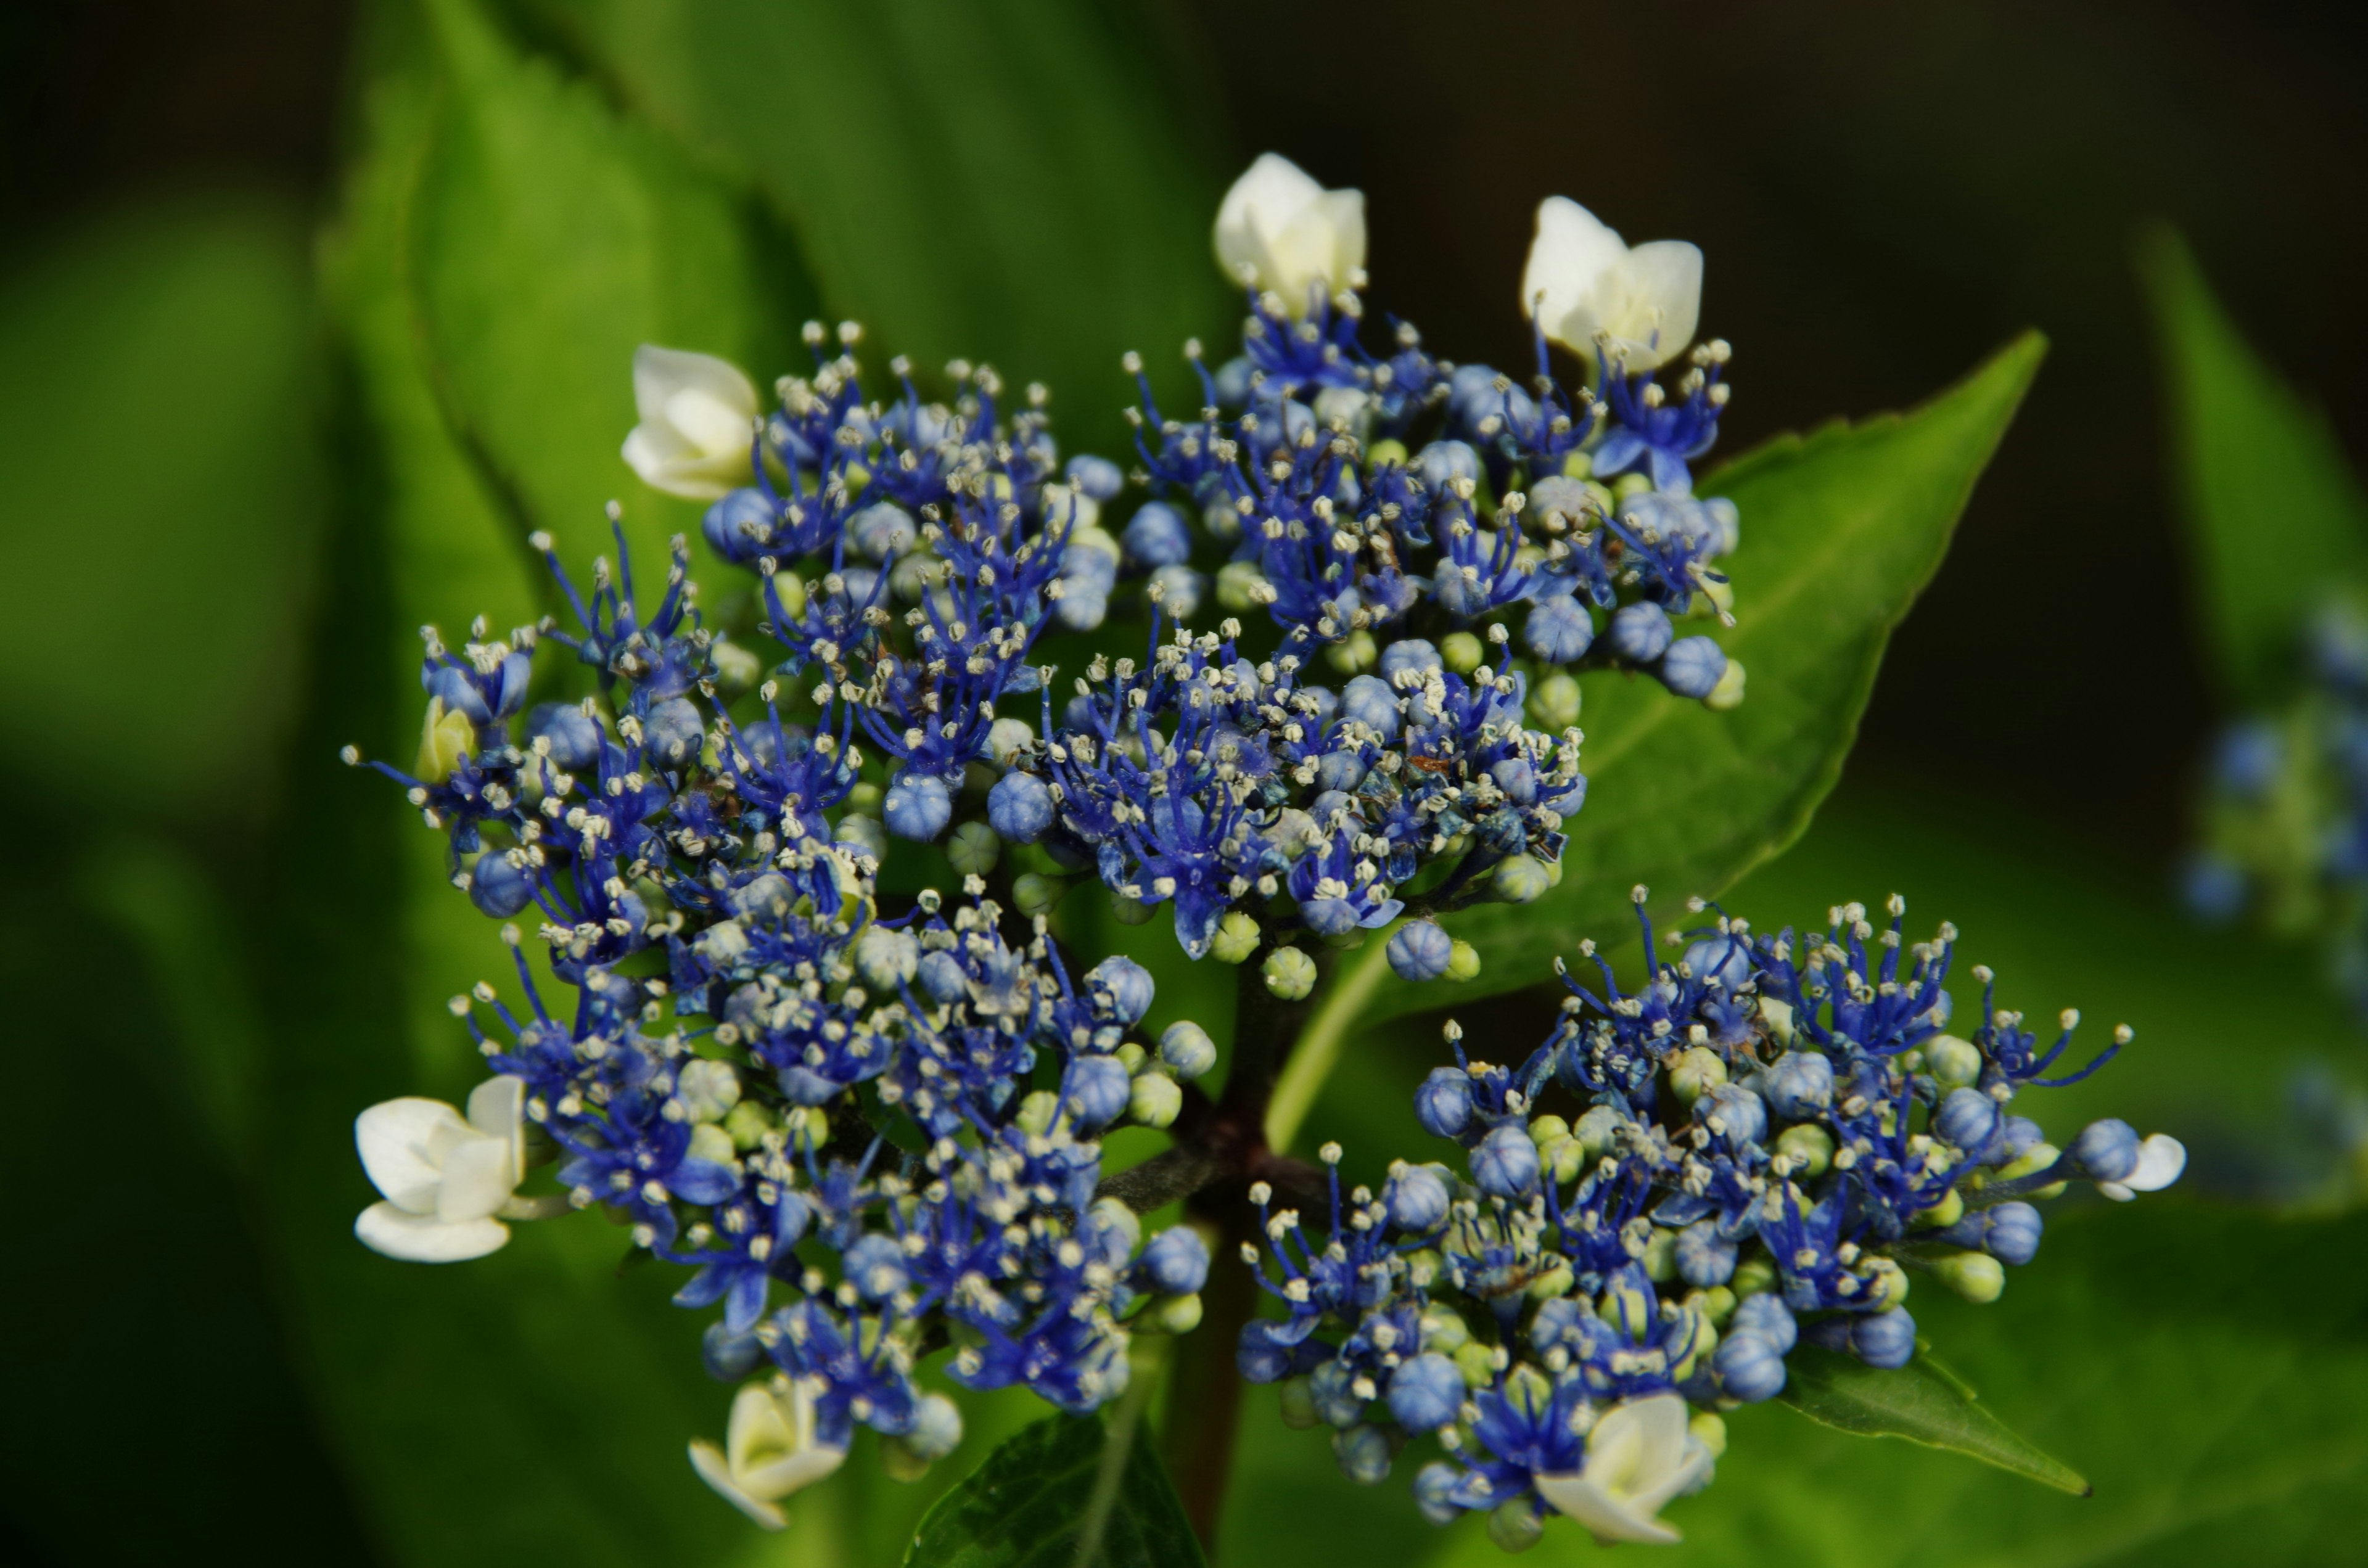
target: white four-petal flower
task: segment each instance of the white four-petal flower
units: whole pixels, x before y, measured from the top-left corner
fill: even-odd
[[[1553,340],[1578,354],[1595,356],[1599,333],[1608,336],[1614,355],[1624,358],[1631,371],[1649,371],[1679,356],[1691,342],[1698,325],[1703,273],[1702,254],[1697,246],[1683,241],[1656,241],[1632,247],[1587,209],[1564,197],[1550,197],[1541,203],[1522,282],[1522,307]]]
[[[1230,278],[1249,287],[1275,292],[1294,318],[1310,309],[1312,290],[1319,284],[1325,292],[1362,285],[1366,242],[1362,192],[1353,189],[1327,190],[1290,160],[1270,153],[1261,155],[1231,187],[1222,204],[1214,226],[1214,245],[1219,263]]]
[[[743,1387],[736,1394],[730,1413],[724,1449],[697,1438],[689,1443],[689,1460],[701,1478],[754,1520],[769,1530],[784,1528],[788,1519],[778,1500],[833,1473],[845,1460],[845,1449],[817,1441],[815,1403],[803,1386],[789,1381],[786,1388],[757,1382]]]
[[[362,1211],[354,1227],[359,1240],[383,1255],[406,1261],[453,1262],[483,1256],[505,1245],[510,1233],[495,1216],[508,1204],[524,1174],[523,1080],[512,1074],[491,1078],[471,1094],[466,1119],[444,1101],[407,1096],[371,1106],[356,1119],[356,1139],[366,1173],[385,1199]]]
[[[1536,1476],[1538,1493],[1558,1511],[1581,1522],[1600,1542],[1627,1541],[1668,1545],[1681,1540],[1679,1532],[1656,1517],[1661,1506],[1699,1482],[1713,1461],[1710,1449],[1690,1431],[1686,1403],[1677,1394],[1660,1394],[1619,1404],[1602,1415],[1588,1434],[1583,1467],[1577,1473]]]
[[[635,351],[632,374],[639,422],[626,437],[621,455],[647,484],[665,493],[698,499],[715,499],[749,480],[751,446],[757,408],[757,391],[747,376],[733,364],[713,356],[644,344]]]
[[[2174,1183],[2183,1172],[2188,1153],[2180,1142],[2169,1134],[2157,1133],[2146,1138],[2140,1146],[2138,1162],[2132,1173],[2118,1182],[2099,1182],[2098,1188],[2105,1197],[2120,1201],[2131,1201],[2136,1193],[2159,1190]]]

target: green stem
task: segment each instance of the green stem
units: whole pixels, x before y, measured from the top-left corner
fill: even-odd
[[[1338,968],[1285,1062],[1268,1105],[1263,1127],[1266,1147],[1279,1153],[1287,1151],[1339,1056],[1349,1029],[1372,998],[1387,971],[1386,952],[1390,929],[1372,933],[1362,947],[1348,956]]]

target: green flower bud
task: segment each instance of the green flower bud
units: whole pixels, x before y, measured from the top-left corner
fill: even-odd
[[[1538,681],[1530,693],[1529,707],[1541,727],[1550,733],[1557,733],[1577,723],[1582,709],[1582,692],[1577,679],[1565,671],[1558,671]]]
[[[1259,941],[1260,930],[1257,921],[1246,913],[1233,910],[1224,915],[1211,943],[1210,954],[1223,963],[1241,964],[1254,953]]]
[[[930,1469],[932,1461],[916,1454],[899,1439],[891,1437],[880,1445],[881,1466],[892,1480],[908,1483],[921,1480]]]
[[[1726,1286],[1718,1286],[1692,1292],[1686,1302],[1714,1326],[1723,1329],[1737,1304],[1736,1293]]]
[[[1592,475],[1592,457],[1590,453],[1575,450],[1565,455],[1561,470],[1562,474],[1574,479],[1586,480]]]
[[[1442,661],[1448,670],[1460,676],[1467,676],[1479,667],[1486,656],[1486,648],[1478,636],[1467,631],[1455,631],[1440,640],[1440,648]]]
[[[1492,1543],[1508,1553],[1518,1553],[1535,1546],[1543,1535],[1543,1524],[1531,1502],[1526,1498],[1515,1498],[1498,1506],[1488,1515],[1487,1534]]]
[[[689,1145],[689,1154],[692,1157],[707,1160],[718,1164],[728,1165],[734,1161],[736,1152],[733,1138],[723,1127],[708,1122],[700,1122],[693,1127]]]
[[[1834,1151],[1833,1140],[1823,1127],[1809,1122],[1788,1128],[1776,1141],[1776,1153],[1792,1157],[1794,1162],[1793,1175],[1813,1179],[1823,1175],[1830,1167]]]
[[[1998,1171],[1994,1180],[2009,1181],[2046,1169],[2055,1165],[2060,1157],[2060,1150],[2049,1143],[2043,1142],[2033,1144],[2021,1156]]]
[[[1297,948],[1284,947],[1276,949],[1268,956],[1263,966],[1265,983],[1271,994],[1281,1000],[1295,1001],[1306,997],[1313,990],[1316,978],[1316,967],[1314,960]]]
[[[1050,913],[1058,903],[1065,888],[1065,883],[1057,879],[1032,872],[1019,876],[1013,886],[1014,903],[1020,914],[1030,917]]]
[[[1676,1053],[1668,1069],[1671,1088],[1680,1103],[1691,1106],[1711,1089],[1727,1082],[1728,1074],[1725,1060],[1710,1047],[1696,1046]]]
[[[1790,1046],[1794,1033],[1793,1012],[1790,1004],[1774,996],[1761,996],[1759,1006],[1759,1014],[1770,1038],[1780,1045]]]
[[[1965,1206],[1962,1193],[1952,1187],[1940,1203],[1918,1213],[1911,1221],[1911,1227],[1921,1229],[1947,1228],[1955,1224],[1964,1217]]]
[[[1640,1261],[1648,1278],[1656,1283],[1665,1283],[1676,1278],[1675,1253],[1677,1233],[1674,1229],[1656,1225],[1648,1239]]]
[[[1639,472],[1632,472],[1619,476],[1612,487],[1612,494],[1617,500],[1652,492],[1654,488],[1653,481],[1646,475]]]
[[[1144,1048],[1137,1042],[1130,1040],[1121,1043],[1112,1054],[1126,1069],[1131,1077],[1140,1074],[1148,1057]]]
[[[1690,1433],[1708,1449],[1713,1460],[1724,1455],[1727,1445],[1726,1428],[1723,1418],[1714,1412],[1698,1411],[1692,1415],[1689,1424]]]
[[[1202,1301],[1198,1293],[1158,1299],[1144,1314],[1147,1325],[1158,1331],[1173,1335],[1188,1334],[1199,1326],[1203,1315]]]
[[[1181,1092],[1175,1081],[1160,1072],[1146,1072],[1134,1078],[1130,1091],[1129,1112],[1134,1122],[1152,1128],[1163,1129],[1172,1125],[1180,1110]]]
[[[1625,1122],[1620,1113],[1609,1106],[1595,1106],[1583,1113],[1574,1131],[1589,1162],[1597,1161],[1615,1148],[1619,1131]]]
[[[794,572],[783,571],[774,574],[773,581],[775,589],[784,614],[794,619],[802,616],[806,605],[806,596],[803,584]]]
[[[458,710],[447,711],[440,698],[432,698],[427,708],[415,773],[424,783],[436,784],[448,779],[460,765],[461,755],[477,750],[474,728],[466,714]]]
[[[1739,1300],[1771,1290],[1777,1282],[1777,1271],[1772,1261],[1764,1256],[1755,1256],[1739,1262],[1726,1287]]]
[[[731,1138],[736,1152],[745,1153],[758,1147],[765,1134],[774,1130],[772,1119],[762,1107],[751,1101],[744,1100],[731,1110],[721,1124]]]
[[[1467,1386],[1476,1389],[1489,1387],[1496,1377],[1497,1350],[1476,1341],[1463,1343],[1452,1353],[1452,1358]]]
[[[1351,632],[1348,638],[1329,645],[1325,651],[1326,661],[1335,670],[1344,675],[1353,675],[1372,669],[1378,662],[1379,650],[1370,631],[1360,629]]]
[[[1557,1263],[1551,1268],[1532,1278],[1526,1290],[1527,1298],[1533,1301],[1544,1301],[1568,1294],[1575,1283],[1575,1275],[1567,1263]]]
[[[1481,960],[1477,949],[1467,941],[1457,939],[1452,943],[1449,967],[1444,978],[1455,982],[1470,981],[1480,972]]]
[[[1627,1334],[1632,1339],[1641,1338],[1655,1322],[1655,1314],[1645,1294],[1640,1290],[1607,1290],[1596,1304],[1596,1314],[1600,1320]],[[1663,1234],[1675,1234],[1665,1231]]]
[[[947,855],[952,869],[958,875],[986,875],[994,867],[999,856],[1000,839],[986,823],[971,820],[956,826],[948,843]]]
[[[876,817],[852,812],[841,818],[835,832],[836,840],[876,859],[885,860],[888,847],[887,836],[883,824]]]
[[[1317,1425],[1318,1417],[1314,1405],[1309,1378],[1303,1376],[1288,1379],[1278,1386],[1281,1419],[1286,1426],[1295,1430],[1305,1430]]]
[[[1114,918],[1122,926],[1138,926],[1148,923],[1157,912],[1157,905],[1122,895],[1114,892],[1110,894],[1110,907]]]
[[[1221,608],[1237,614],[1248,612],[1264,603],[1263,596],[1273,591],[1257,566],[1249,562],[1235,561],[1221,567],[1216,577],[1216,596]]]
[[[1688,1335],[1674,1354],[1671,1375],[1677,1381],[1682,1382],[1692,1376],[1702,1360],[1713,1351],[1721,1336],[1704,1313],[1689,1311],[1683,1315]]]
[[[1049,1131],[1059,1110],[1060,1099],[1056,1091],[1038,1090],[1025,1096],[1016,1120],[1024,1131],[1040,1136]]]
[[[1731,581],[1723,575],[1706,572],[1700,580],[1702,590],[1701,601],[1696,603],[1690,612],[1692,616],[1728,619],[1734,614],[1735,596]]]
[[[762,673],[762,662],[754,652],[719,638],[710,645],[719,686],[734,694],[745,691],[754,686]]]
[[[1986,1253],[1964,1250],[1933,1262],[1932,1270],[1944,1285],[1968,1301],[1986,1304],[1998,1299],[2005,1285],[2005,1269],[2000,1261]]]
[[[1863,1298],[1871,1302],[1876,1311],[1885,1311],[1904,1305],[1909,1292],[1909,1279],[1896,1260],[1884,1256],[1877,1256],[1863,1261],[1856,1272],[1872,1286]]]
[[[845,803],[847,810],[876,815],[883,799],[883,792],[877,783],[863,779],[851,788]]]
[[[1367,456],[1370,464],[1377,466],[1383,463],[1392,463],[1403,466],[1408,462],[1408,449],[1403,442],[1394,438],[1386,438],[1373,443],[1368,449]]]
[[[867,985],[892,995],[901,983],[911,981],[916,971],[919,951],[918,941],[911,932],[873,925],[866,927],[855,943],[855,969]]]
[[[729,1062],[695,1058],[684,1063],[677,1074],[676,1095],[694,1122],[720,1122],[739,1103],[743,1090],[736,1073]]]
[[[1507,902],[1519,904],[1532,902],[1544,894],[1550,885],[1546,869],[1538,859],[1526,855],[1508,857],[1496,868],[1492,877],[1492,884],[1497,896]]]
[[[1971,1042],[1944,1033],[1930,1040],[1921,1049],[1935,1081],[1944,1088],[1969,1087],[1978,1084],[1984,1062],[1979,1049]]]
[[[1469,1329],[1461,1315],[1435,1303],[1424,1308],[1420,1320],[1422,1350],[1452,1355],[1470,1342]]]

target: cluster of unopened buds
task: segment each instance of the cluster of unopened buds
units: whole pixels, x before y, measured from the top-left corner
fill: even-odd
[[[410,769],[379,764],[449,844],[450,877],[511,946],[517,985],[454,999],[495,1074],[466,1103],[391,1100],[359,1119],[363,1165],[381,1195],[357,1232],[390,1256],[448,1262],[503,1246],[510,1221],[599,1207],[687,1277],[676,1301],[709,1310],[708,1369],[739,1388],[723,1445],[691,1444],[697,1471],[763,1524],[872,1427],[894,1472],[912,1476],[959,1442],[961,1415],[923,1367],[972,1389],[1023,1384],[1062,1410],[1089,1412],[1126,1387],[1131,1337],[1197,1324],[1209,1247],[1184,1224],[1151,1236],[1102,1169],[1102,1139],[1119,1126],[1171,1127],[1220,1051],[1190,1020],[1146,1038],[1150,973],[1065,951],[1053,912],[1076,884],[1097,882],[1130,923],[1167,909],[1185,953],[1227,963],[1286,1005],[1307,996],[1330,949],[1372,938],[1408,981],[1469,978],[1479,958],[1438,919],[1478,900],[1533,901],[1560,879],[1564,824],[1583,804],[1577,672],[1617,668],[1721,710],[1742,700],[1744,672],[1698,624],[1730,624],[1736,509],[1691,491],[1726,398],[1725,344],[1694,347],[1701,253],[1675,241],[1632,247],[1572,202],[1544,204],[1522,290],[1539,348],[1530,380],[1434,359],[1409,328],[1365,341],[1362,202],[1269,155],[1235,185],[1216,222],[1218,259],[1249,291],[1241,355],[1212,369],[1187,346],[1201,400],[1187,418],[1162,413],[1135,359],[1137,463],[1057,454],[1040,388],[1014,399],[989,368],[955,363],[935,402],[892,359],[893,400],[865,394],[853,327],[807,329],[814,364],[763,399],[740,369],[704,355],[645,347],[626,460],[655,488],[705,500],[704,545],[747,585],[705,614],[677,540],[662,585],[636,585],[621,532],[584,588],[536,535],[570,616],[452,647],[427,631],[425,733]],[[1244,1332],[1242,1370],[1283,1384],[1293,1417],[1330,1422],[1349,1474],[1377,1480],[1413,1434],[1446,1445],[1416,1484],[1434,1517],[1486,1507],[1510,1545],[1557,1508],[1607,1539],[1668,1539],[1659,1504],[1706,1479],[1719,1406],[1776,1393],[1796,1339],[1896,1365],[1911,1349],[1907,1268],[1981,1296],[2038,1244],[2032,1198],[2078,1176],[2125,1190],[2176,1175],[2177,1146],[2100,1122],[2059,1153],[2006,1103],[2055,1065],[2008,1013],[1948,1036],[1948,937],[1908,954],[1848,909],[1823,938],[1757,937],[1725,919],[1629,995],[1603,970],[1526,1064],[1441,1068],[1417,1098],[1423,1125],[1467,1149],[1466,1173],[1400,1165],[1383,1193],[1333,1191],[1328,1237],[1269,1215],[1276,1316]],[[1063,679],[1039,643],[1110,621],[1136,629]],[[1547,345],[1577,354],[1594,390],[1556,380]],[[1536,1109],[1550,1092],[1573,1096],[1575,1121]]]

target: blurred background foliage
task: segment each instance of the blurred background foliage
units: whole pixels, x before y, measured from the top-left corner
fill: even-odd
[[[2291,1090],[2306,1063],[2359,1081],[2361,1039],[2303,954],[2193,929],[2165,893],[2201,742],[2226,703],[2273,686],[2294,594],[2360,568],[2362,506],[2341,451],[2361,449],[2362,212],[2342,200],[2368,149],[2358,24],[2293,5],[1811,1],[1787,6],[1312,5],[600,0],[127,0],[0,17],[0,554],[15,596],[0,628],[0,790],[22,827],[5,944],[27,1226],[0,1313],[11,1414],[0,1478],[0,1546],[16,1561],[463,1563],[557,1551],[583,1562],[893,1562],[944,1475],[903,1488],[859,1459],[762,1540],[683,1474],[681,1441],[722,1418],[690,1321],[597,1223],[538,1227],[472,1270],[397,1270],[351,1244],[353,1111],[392,1093],[458,1091],[473,1068],[439,1001],[488,966],[486,936],[392,799],[334,764],[337,744],[405,755],[419,622],[536,612],[525,528],[586,540],[611,494],[645,547],[693,519],[623,472],[630,347],[649,337],[780,368],[806,315],[853,316],[926,366],[960,353],[1050,385],[1072,450],[1119,444],[1117,353],[1228,330],[1204,229],[1224,178],[1269,145],[1369,196],[1376,300],[1455,358],[1524,362],[1513,285],[1537,197],[1567,191],[1634,236],[1684,235],[1710,253],[1709,324],[1742,351],[1727,449],[1920,400],[2032,324],[2056,345],[1932,584],[1892,644],[1844,782],[1802,843],[1729,896],[1764,927],[1902,890],[1918,926],[1947,915],[2018,1006],[2139,1026],[2124,1062],[2047,1108],[2057,1124],[2111,1111],[2189,1140],[2196,1189],[2178,1203],[2066,1220],[1996,1308],[1917,1299],[1919,1322],[1996,1409],[2099,1485],[2072,1501],[1934,1451],[1832,1434],[1777,1407],[1740,1415],[1717,1487],[1677,1511],[1694,1560],[1861,1563],[2338,1562],[2347,1498],[2368,1479],[2368,1242]],[[1353,1550],[1376,1564],[1485,1561],[1478,1531],[1423,1527],[1402,1485],[1359,1493],[1253,1393],[1223,1562],[1246,1565]],[[1308,1124],[1374,1165],[1416,1142],[1406,1089],[1439,1053],[1434,1017],[1362,1029]],[[1467,1028],[1542,1036],[1542,996],[1516,991],[1463,1007]],[[979,1404],[957,1472],[1030,1416],[1026,1401]],[[1194,1008],[1199,990],[1166,963],[1159,1020]],[[1594,1551],[1556,1532],[1537,1560]]]

